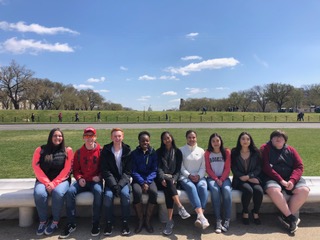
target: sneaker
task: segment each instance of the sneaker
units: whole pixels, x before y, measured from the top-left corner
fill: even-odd
[[[230,226],[230,219],[226,219],[228,220],[225,220],[224,225],[223,223],[222,230],[223,232],[227,232]]]
[[[37,235],[39,236],[44,234],[47,224],[47,222],[40,222],[40,223],[36,232]]]
[[[65,238],[69,237],[70,234],[76,230],[76,224],[74,224],[68,223],[61,234],[60,234],[59,238],[61,239],[65,239]]]
[[[98,236],[100,233],[100,227],[99,223],[94,223],[91,230],[91,235],[94,236]]]
[[[163,229],[163,234],[167,236],[172,234],[173,229],[174,225],[174,222],[175,221],[171,220],[167,222],[164,231]]]
[[[200,219],[201,225],[201,226],[203,230],[210,226],[209,222],[208,221],[205,217],[204,217]]]
[[[47,235],[51,235],[57,228],[58,230],[58,222],[56,222],[52,221],[50,225],[47,226],[44,233]]]
[[[201,228],[202,228],[201,222],[199,218],[197,218],[194,224],[196,227]]]
[[[122,225],[122,229],[121,234],[123,236],[128,236],[130,233],[129,226],[127,221],[123,221]]]
[[[107,222],[106,226],[104,230],[104,235],[106,236],[110,236],[112,233],[113,226],[111,222]]]
[[[291,215],[288,215],[290,216],[286,217],[282,214],[279,216],[278,217],[279,221],[282,223],[285,228],[289,230],[290,233],[294,233],[298,229],[297,222],[298,224],[298,220],[295,216]],[[300,224],[300,221],[299,222]]]
[[[216,227],[215,232],[217,233],[221,233],[222,231],[222,227],[221,220],[217,220],[216,223]]]
[[[186,210],[183,206],[181,206],[178,211],[178,212],[182,219],[186,219],[190,217],[191,216]]]

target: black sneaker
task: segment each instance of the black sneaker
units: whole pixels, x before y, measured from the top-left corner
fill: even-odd
[[[128,236],[130,234],[129,225],[128,227],[128,222],[127,221],[123,221],[122,225],[122,229],[121,234],[123,236]]]
[[[99,223],[94,223],[91,230],[91,235],[94,236],[98,236],[100,233],[100,227]]]
[[[112,233],[113,226],[111,222],[107,222],[106,226],[104,230],[104,235],[106,236],[110,236]]]
[[[293,215],[292,214],[287,217],[285,217],[282,213],[278,218],[285,228],[288,229],[290,233],[292,233],[296,232],[298,228],[297,224],[298,222],[297,218]]]
[[[60,233],[59,239],[64,239],[68,237],[69,237],[70,234],[76,230],[76,224],[73,224],[69,223],[69,225],[68,223],[61,234]]]

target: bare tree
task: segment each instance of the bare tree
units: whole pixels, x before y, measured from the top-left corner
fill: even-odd
[[[34,73],[31,70],[27,69],[23,66],[18,65],[15,61],[12,61],[10,65],[8,66],[4,66],[0,67],[0,89],[4,90],[14,106],[15,109],[19,109],[19,103],[23,101],[24,100],[23,95],[24,95],[25,87],[24,82],[27,80],[31,79]]]
[[[266,110],[267,105],[269,102],[270,101],[267,95],[267,87],[265,86],[255,86],[249,91],[251,91],[253,96],[253,100],[257,102],[257,103],[261,109],[262,112],[265,112]]]
[[[287,101],[288,102],[290,99],[289,97],[292,92],[294,88],[294,87],[288,84],[275,83],[271,83],[266,86],[267,92],[267,96],[270,101],[276,104],[277,107],[279,111]]]

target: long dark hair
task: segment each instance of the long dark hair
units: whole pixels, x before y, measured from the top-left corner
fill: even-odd
[[[218,137],[219,138],[221,143],[220,147],[220,151],[222,154],[224,161],[226,160],[226,155],[224,146],[222,138],[218,133],[213,133],[209,138],[207,150],[210,152],[214,152],[212,151],[214,150],[212,146],[211,141],[214,137]]]
[[[239,137],[238,138],[236,147],[232,149],[232,159],[236,159],[234,158],[240,155],[240,152],[242,148],[240,141],[241,137],[244,135],[245,135],[249,136],[250,140],[250,144],[249,147],[250,153],[259,153],[259,151],[254,142],[252,137],[249,133],[244,131],[245,132],[240,133]]]
[[[163,142],[163,137],[167,134],[171,137],[172,141],[172,149],[176,150],[177,149],[173,135],[168,131],[164,131],[164,133],[163,131],[160,137],[161,142],[160,149],[162,156],[165,153],[166,149],[166,147],[164,143]]]
[[[55,151],[60,150],[61,150],[66,154],[65,146],[64,135],[60,128],[53,128],[50,132],[48,138],[47,143],[43,148],[44,152],[43,150],[44,160],[47,161],[51,161],[52,159],[52,155]],[[60,132],[62,136],[62,140],[61,142],[58,146],[54,145],[53,141],[52,140],[53,136],[56,131],[58,131]]]

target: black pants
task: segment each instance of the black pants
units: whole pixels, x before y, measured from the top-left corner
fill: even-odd
[[[264,194],[262,186],[259,184],[255,184],[247,182],[242,182],[239,187],[242,192],[242,196],[241,199],[244,213],[249,213],[249,205],[252,198],[253,202],[253,206],[254,204],[253,212],[258,214],[262,203],[263,198],[263,194]]]
[[[132,187],[133,199],[133,204],[142,203],[142,194],[143,194],[141,185],[137,183],[133,183]],[[148,197],[149,195],[148,202],[148,203],[155,204],[157,204],[157,197],[158,193],[157,187],[154,181],[149,185],[149,190],[147,191]]]
[[[165,187],[160,183],[158,183],[158,188],[161,190],[163,190],[165,197],[165,201],[167,209],[173,209],[174,202],[172,197],[176,195],[178,195],[177,189],[176,188],[176,184],[172,184],[174,183],[170,180],[166,180],[167,187]]]

